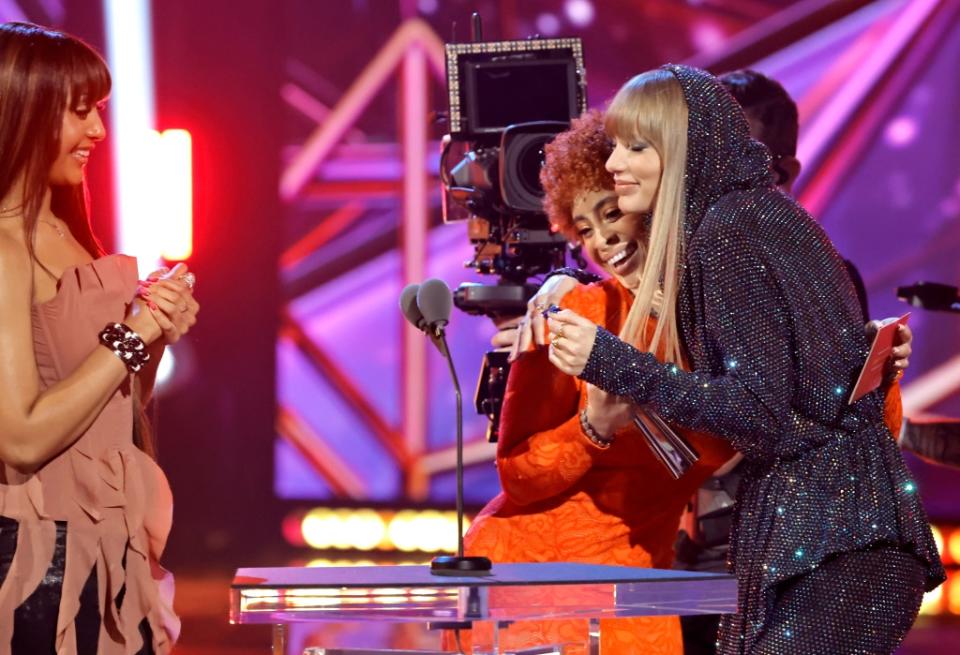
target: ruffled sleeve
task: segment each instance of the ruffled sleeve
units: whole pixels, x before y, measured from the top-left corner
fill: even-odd
[[[558,495],[575,484],[593,465],[595,455],[602,451],[582,434],[577,414],[581,406],[581,382],[561,372],[549,362],[546,347],[524,353],[512,364],[507,384],[501,417],[497,462],[502,487],[507,497],[516,504],[524,505]],[[562,305],[601,320],[607,297],[601,285],[581,287],[566,296]]]

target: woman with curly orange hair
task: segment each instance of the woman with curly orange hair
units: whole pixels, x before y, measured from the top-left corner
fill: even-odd
[[[503,406],[497,461],[503,491],[480,512],[464,539],[468,554],[484,554],[496,562],[569,562],[669,568],[673,558],[672,548],[684,504],[708,475],[732,454],[721,441],[699,435],[688,435],[702,456],[696,465],[678,481],[654,458],[632,422],[633,410],[628,403],[560,372],[548,361],[546,348],[524,351],[512,365]],[[603,282],[579,287],[565,296],[562,304],[617,333],[630,309],[645,259],[648,227],[644,215],[623,214],[618,207],[612,178],[602,167],[612,149],[599,112],[588,112],[548,146],[541,178],[546,194],[545,208],[554,227],[584,248],[592,260],[612,276]],[[602,621],[602,653],[680,654],[683,650],[677,617],[642,617]],[[517,622],[500,637],[501,646],[512,649],[548,643],[585,642],[587,621]]]

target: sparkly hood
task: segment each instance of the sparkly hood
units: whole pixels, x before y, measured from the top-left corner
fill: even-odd
[[[734,190],[772,187],[772,177],[769,171],[770,156],[766,147],[749,136],[749,126],[740,106],[728,91],[709,73],[689,66],[669,64],[661,67],[673,74],[680,82],[689,112],[687,158],[685,179],[686,191],[685,237],[688,242],[699,226],[706,212],[719,198]]]

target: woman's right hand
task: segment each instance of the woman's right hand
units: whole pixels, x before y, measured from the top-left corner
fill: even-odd
[[[150,345],[162,336],[163,332],[157,320],[154,316],[145,300],[138,296],[133,301],[126,317],[125,322],[128,327],[139,335],[146,345]]]
[[[587,419],[590,424],[601,436],[608,437],[612,436],[615,432],[631,423],[634,415],[634,411],[632,403],[618,396],[606,392],[590,384],[587,384]]]
[[[580,283],[574,278],[566,275],[554,275],[546,280],[537,292],[528,302],[526,315],[517,326],[509,361],[513,361],[519,354],[529,349],[532,343],[542,346],[547,345],[545,321],[543,311],[551,305],[559,305],[562,299]]]

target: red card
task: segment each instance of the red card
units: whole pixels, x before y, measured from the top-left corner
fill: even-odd
[[[848,404],[852,404],[868,393],[879,387],[883,380],[886,364],[892,349],[895,335],[900,325],[907,323],[910,314],[909,312],[896,319],[889,319],[881,323],[875,335],[865,363],[849,399]]]

